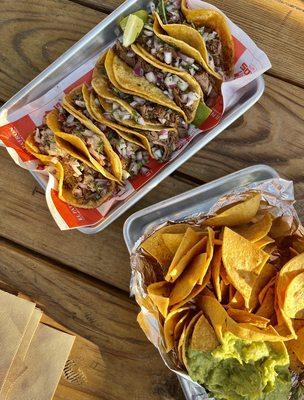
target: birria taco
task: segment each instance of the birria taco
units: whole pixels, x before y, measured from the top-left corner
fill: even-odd
[[[220,87],[222,82],[208,65],[201,55],[198,51],[181,40],[177,39],[166,34],[162,27],[162,22],[156,12],[153,17],[149,16],[135,44],[138,47],[152,60],[156,61],[163,67],[171,69],[172,73],[183,71],[189,74],[199,83],[204,95],[205,103],[210,106],[213,106],[220,92]]]
[[[88,122],[82,119],[80,115],[72,110],[67,111],[64,107],[59,106],[47,115],[46,120],[47,125],[55,134],[57,136],[65,140],[78,149],[97,170],[110,180],[121,181],[122,177],[122,166],[119,158],[112,148],[109,142],[103,133],[90,121]]]
[[[230,29],[224,16],[218,11],[208,9],[200,9],[192,10],[187,7],[186,0],[160,0],[158,6],[157,10],[159,14],[163,30],[170,36],[183,41],[198,51],[208,65],[216,74],[220,78],[228,79],[233,77],[234,69],[234,47],[233,40]]]
[[[137,45],[132,45],[129,47],[124,47],[118,39],[113,48],[109,50],[107,56],[112,58],[113,72],[117,81],[122,88],[132,91],[134,94],[155,102],[159,103],[180,113],[188,124],[194,120],[200,101],[203,101],[203,94],[200,86],[196,80],[189,74],[183,71],[173,72],[170,68],[159,65],[159,63],[151,59],[150,54],[146,52],[143,48]]]
[[[58,195],[61,200],[71,205],[82,208],[96,208],[107,200],[112,194],[116,186],[115,182],[107,179],[99,172],[93,166],[77,149],[73,148],[71,144],[58,137],[45,125],[43,125],[30,134],[25,143],[25,148],[45,165],[53,166],[51,171],[55,174],[58,180]]]

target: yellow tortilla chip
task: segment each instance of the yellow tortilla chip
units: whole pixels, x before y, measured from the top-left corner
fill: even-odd
[[[304,364],[304,328],[301,328],[301,329],[297,331],[297,339],[291,340],[288,344],[293,351],[294,352],[301,363]]]
[[[222,293],[220,283],[220,272],[222,257],[222,252],[221,248],[219,248],[215,250],[215,252],[214,257],[213,257],[211,265],[211,273],[213,286],[217,297],[220,302],[222,301]]]
[[[262,317],[270,319],[274,316],[275,312],[274,304],[275,300],[275,292],[273,287],[269,287],[266,293],[260,306],[255,314],[258,316],[262,316]]]
[[[231,204],[230,208],[226,209],[215,216],[208,219],[203,223],[210,226],[234,226],[249,223],[256,215],[260,205],[261,198],[261,194],[254,194],[249,198],[242,202],[235,205]]]
[[[205,316],[202,314],[195,324],[192,335],[190,345],[191,349],[204,352],[211,351],[215,349],[215,348],[219,346],[219,342],[213,328],[209,323]]]
[[[172,254],[175,254],[184,236],[184,234],[182,233],[164,233],[162,236],[162,238],[167,248],[169,249]]]
[[[262,269],[254,282],[249,300],[249,308],[250,310],[254,310],[258,305],[259,301],[259,295],[261,292],[270,281],[271,279],[275,278],[277,274],[277,270],[272,264],[268,263],[266,263]]]
[[[214,249],[214,243],[215,233],[212,228],[209,227],[207,228],[208,232],[208,237],[206,251],[206,259],[205,264],[203,268],[204,271],[208,271],[206,270],[208,269],[210,264],[213,257]],[[202,273],[199,280],[198,279],[198,284],[202,284],[205,275]]]
[[[187,323],[191,314],[190,315],[190,311],[187,312],[187,313],[183,315],[181,319],[179,320],[175,326],[173,334],[174,343],[177,344],[183,331],[184,327]]]
[[[276,294],[278,301],[278,306],[282,309],[285,301],[285,297],[286,291],[291,281],[298,275],[304,271],[304,253],[302,253],[288,261],[283,267],[280,271],[278,275],[276,287]]]
[[[284,341],[290,339],[273,333],[272,327],[268,327],[263,329],[258,328],[249,324],[243,323],[238,323],[233,320],[227,313],[224,307],[217,301],[215,297],[207,296],[202,296],[199,300],[199,305],[202,310],[211,323],[216,333],[219,340],[221,341],[225,332],[230,332],[236,336],[242,339],[253,341],[270,341],[268,342]]]
[[[234,319],[234,321],[241,323],[249,323],[258,327],[262,328],[266,328],[269,322],[271,320],[264,317],[253,314],[246,310],[242,310],[231,308],[230,307],[227,311],[228,315]]]
[[[270,232],[270,236],[275,239],[279,237],[283,237],[289,235],[290,233],[290,228],[292,224],[293,220],[293,216],[283,216],[277,218],[273,220],[272,226]]]
[[[180,348],[181,358],[183,363],[187,369],[187,357],[186,353],[188,346],[189,341],[192,335],[193,330],[196,323],[199,320],[200,316],[204,313],[201,311],[194,315],[193,317],[190,321],[188,325],[186,327],[183,337],[181,336],[179,343]]]
[[[262,304],[264,300],[264,298],[267,292],[270,287],[274,286],[276,281],[277,275],[273,276],[260,292],[258,297],[260,305],[261,304]]]
[[[175,310],[181,307],[187,303],[192,300],[205,289],[205,286],[209,283],[210,279],[210,270],[206,273],[205,279],[202,285],[196,285],[188,296],[180,302],[174,305],[171,309],[171,311]]]
[[[206,270],[206,258],[207,260],[206,252],[198,255],[194,258],[175,282],[170,297],[170,305],[173,305],[185,299],[191,292],[197,283],[200,281],[201,277],[204,278],[208,268],[208,266]]]
[[[164,281],[159,281],[161,282],[156,282],[149,285],[147,289],[148,294],[150,298],[155,305],[158,309],[161,314],[166,318],[168,310],[169,304],[169,299],[171,288],[171,286],[168,282]]]
[[[192,228],[188,228],[178,249],[169,267],[167,274],[165,278],[168,281],[173,282],[180,276],[187,265],[191,260],[193,258],[197,255],[204,252],[204,250],[207,240],[206,236],[202,238],[202,233],[194,231]]]
[[[240,293],[244,299],[246,308],[250,308],[250,300],[255,282],[262,269],[269,257],[269,255],[256,247],[250,242],[230,229],[225,226],[224,231],[222,251],[222,257],[226,272],[233,285]]]
[[[234,289],[232,285],[230,283],[229,288],[229,303],[227,307],[233,308],[236,309],[244,309],[245,307],[244,299],[240,293]]]
[[[304,318],[304,271],[293,278],[290,282],[286,289],[285,300],[283,306],[287,316],[291,318]]]
[[[172,225],[168,225],[161,228],[156,231],[141,244],[141,248],[145,250],[149,254],[163,267],[168,268],[174,256],[174,255],[167,247],[164,242],[162,234],[167,233],[175,233],[180,234],[178,233],[184,234],[188,228],[190,224],[176,224]]]
[[[164,336],[165,340],[166,352],[168,352],[172,350],[174,346],[174,330],[176,325],[181,318],[189,311],[189,307],[184,307],[177,310],[171,311],[167,316],[164,323]]]
[[[266,236],[259,240],[254,243],[259,249],[263,249],[266,246],[272,243],[274,243],[274,238],[273,240],[270,236],[266,235]]]
[[[272,218],[270,214],[266,213],[260,220],[256,222],[249,225],[242,226],[234,228],[233,230],[237,233],[245,238],[251,242],[256,242],[264,238],[269,232],[271,228],[272,224]]]

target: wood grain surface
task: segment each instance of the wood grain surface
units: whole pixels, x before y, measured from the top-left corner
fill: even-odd
[[[178,400],[183,398],[176,377],[165,368],[157,352],[148,342],[138,327],[136,321],[137,306],[128,296],[130,270],[127,251],[122,236],[123,223],[129,214],[139,209],[240,169],[258,163],[266,163],[277,169],[282,176],[295,181],[298,214],[304,219],[304,158],[303,119],[304,89],[303,66],[304,2],[300,0],[241,0],[210,0],[252,37],[268,55],[273,65],[266,78],[266,91],[260,101],[215,140],[184,164],[175,175],[168,178],[103,232],[93,236],[86,236],[76,231],[60,232],[49,214],[43,192],[27,171],[18,168],[4,150],[0,148],[0,279],[38,301],[49,315],[72,330],[94,342],[102,355],[91,361],[93,385],[87,385],[81,394],[65,381],[56,393],[55,400],[113,400],[126,399],[126,393],[131,400]],[[1,4],[0,29],[0,102],[7,100],[119,5],[122,0],[3,0]]]
[[[99,399],[112,400],[125,399],[127,393],[132,394],[132,400],[153,399],[178,400],[183,398],[176,378],[163,364],[153,346],[148,343],[144,335],[139,328],[136,321],[137,305],[126,296],[101,284],[93,284],[85,278],[76,276],[37,256],[33,256],[30,252],[19,249],[2,239],[0,243],[0,279],[10,284],[20,291],[26,290],[27,294],[41,305],[43,310],[47,311],[48,315],[78,334],[92,341],[99,347],[102,357],[102,362],[93,363],[98,383],[91,387],[94,392],[87,394],[96,395]]]
[[[57,226],[51,217],[46,204],[44,193],[28,172],[17,167],[8,155],[3,154],[3,149],[0,159],[0,186],[3,194],[0,203],[0,231],[2,236],[26,247],[97,278],[122,289],[128,292],[130,275],[129,258],[123,238],[122,231],[123,223],[129,214],[144,207],[195,187],[197,185],[170,178],[161,184],[134,207],[102,232],[97,235],[85,235],[76,231],[60,232]]]

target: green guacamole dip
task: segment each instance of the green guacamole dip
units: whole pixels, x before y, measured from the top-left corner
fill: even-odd
[[[271,347],[270,343],[260,342],[253,342],[239,339],[230,333],[225,333],[222,344],[211,352],[204,352],[191,349],[191,343],[187,350],[187,357],[188,371],[191,378],[204,386],[218,400],[287,400],[291,387],[291,377],[288,370],[289,360],[288,355],[276,353]]]

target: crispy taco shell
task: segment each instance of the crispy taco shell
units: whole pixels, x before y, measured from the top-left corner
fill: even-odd
[[[106,71],[101,69],[96,66],[93,73],[92,86],[96,92],[99,96],[99,100],[104,108],[107,112],[112,112],[112,107],[111,102],[116,103],[121,107],[126,110],[129,114],[133,116],[138,114],[136,110],[126,101],[122,99],[110,90],[109,86],[114,85],[108,77]],[[150,123],[150,122],[144,120],[144,124],[140,124],[133,118],[119,121],[118,122],[126,126],[137,129],[148,130],[152,130],[155,128],[162,128],[161,124]],[[104,61],[104,56],[101,60]]]
[[[169,108],[179,113],[187,121],[189,121],[184,111],[172,100],[165,95],[161,89],[150,83],[143,77],[137,77],[133,74],[133,70],[123,61],[116,55],[112,49],[109,49],[107,53],[106,60],[106,64],[107,72],[111,67],[114,78],[118,85],[118,88],[124,92],[129,94],[136,95],[153,102]]]
[[[65,177],[64,167],[60,161],[56,160],[56,157],[47,155],[41,154],[35,142],[34,138],[34,134],[32,132],[27,138],[25,142],[25,146],[28,152],[32,154],[44,164],[48,165],[52,164],[56,170],[56,177],[58,181],[58,198],[67,203],[76,207],[84,208],[89,209],[98,207],[106,201],[112,194],[115,188],[115,181],[109,181],[109,189],[106,195],[102,197],[97,201],[90,201],[85,204],[81,204],[73,195],[70,190],[68,190],[64,187],[64,183]],[[94,170],[96,170],[92,164],[78,151],[72,147],[70,143],[65,141],[59,137],[55,138],[57,146],[67,153],[71,156],[81,161],[88,166]]]
[[[67,103],[67,98],[65,98],[65,109],[76,118],[85,126],[92,131],[101,137],[104,144],[104,151],[110,162],[112,168],[113,174],[101,165],[90,153],[83,140],[75,135],[68,133],[62,131],[61,125],[58,119],[59,113],[57,109],[52,110],[46,117],[46,122],[49,128],[54,132],[56,136],[60,137],[81,151],[95,168],[98,171],[103,174],[107,178],[119,182],[122,178],[122,166],[119,158],[112,148],[104,134],[87,118],[74,108]]]

